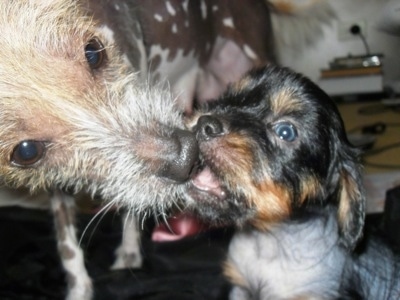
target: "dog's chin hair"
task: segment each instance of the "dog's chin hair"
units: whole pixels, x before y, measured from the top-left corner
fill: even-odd
[[[147,215],[162,216],[168,214],[169,209],[179,206],[177,199],[180,194],[180,188],[172,188],[166,189],[162,187],[163,189],[161,193],[154,192],[154,190],[144,188],[140,189],[131,189],[127,190],[118,188],[112,189],[107,186],[107,189],[103,189],[100,194],[110,199],[115,206],[119,207],[123,207],[133,215],[139,217],[139,219],[145,218]],[[117,181],[115,185],[119,185]],[[164,193],[169,196],[167,198]]]
[[[254,217],[256,213],[256,209],[248,208],[247,204],[243,203],[240,206],[239,203],[230,204],[225,202],[224,205],[219,206],[218,203],[221,200],[217,200],[213,203],[210,203],[206,205],[201,205],[195,200],[191,198],[188,198],[187,194],[183,194],[183,198],[186,205],[185,209],[191,211],[198,216],[203,220],[208,223],[214,226],[231,226],[233,225],[237,228],[242,228],[246,226],[250,220]]]

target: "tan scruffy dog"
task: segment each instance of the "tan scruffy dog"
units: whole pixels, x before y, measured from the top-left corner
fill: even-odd
[[[150,208],[161,212],[173,204],[192,168],[198,153],[197,144],[192,134],[182,129],[181,118],[169,94],[141,83],[121,54],[107,28],[97,26],[96,21],[75,1],[21,1],[0,1],[0,4],[0,124],[0,183],[13,187],[28,187],[32,192],[45,190],[51,194],[52,206],[56,219],[59,248],[69,283],[69,299],[89,299],[91,295],[90,280],[84,268],[82,253],[77,246],[73,225],[73,199],[69,195],[81,190],[98,195],[118,206],[123,205],[135,213]]]
[[[178,99],[179,109],[190,112],[193,98],[201,100],[217,96],[229,82],[235,80],[251,67],[273,60],[274,50],[271,32],[271,4],[263,0],[250,0],[244,7],[240,1],[157,1],[139,0],[133,1],[111,0],[1,0],[0,8],[0,183],[12,188],[22,187],[41,194],[37,199],[46,201],[50,194],[55,217],[60,252],[69,283],[68,299],[89,299],[91,295],[91,283],[84,267],[83,256],[76,241],[73,223],[73,199],[70,195],[82,190],[108,201],[108,206],[125,206],[131,214],[146,213],[147,208],[162,213],[175,202],[184,187],[198,156],[198,146],[193,134],[182,129],[181,115],[174,106],[172,97],[159,87],[150,87],[147,81],[168,80]],[[18,191],[3,188],[0,197],[29,201],[33,200]],[[276,11],[284,11],[286,16],[293,16],[293,7],[286,1],[273,1]],[[302,16],[306,9],[300,5]],[[312,3],[325,1],[305,1]]]

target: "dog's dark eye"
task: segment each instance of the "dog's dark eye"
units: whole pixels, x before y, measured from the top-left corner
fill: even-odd
[[[91,39],[85,47],[85,56],[88,63],[91,69],[97,69],[102,66],[106,58],[106,52],[104,47],[102,43],[96,38],[92,39],[92,41]]]
[[[22,167],[27,167],[31,166],[36,163],[44,156],[46,148],[45,143],[41,141],[27,140],[21,142],[15,147],[11,156],[11,163],[17,166]]]
[[[274,130],[278,137],[282,140],[289,142],[293,142],[297,137],[297,131],[293,124],[286,122],[283,122],[279,123],[274,126]]]

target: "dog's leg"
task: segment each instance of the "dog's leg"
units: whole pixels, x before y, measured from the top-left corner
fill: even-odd
[[[137,225],[137,220],[133,217],[128,214],[130,213],[124,212],[122,216],[123,228],[122,242],[115,252],[116,258],[114,263],[111,268],[112,269],[137,268],[142,267],[142,257],[140,247],[140,230]]]
[[[66,272],[66,276],[68,285],[68,293],[66,299],[69,300],[88,300],[92,298],[92,284],[84,263],[84,257],[82,249],[79,247],[76,235],[74,210],[75,206],[74,198],[65,194],[59,190],[55,190],[51,198],[51,207],[53,212],[55,225],[57,236],[57,244],[60,257],[64,268]]]

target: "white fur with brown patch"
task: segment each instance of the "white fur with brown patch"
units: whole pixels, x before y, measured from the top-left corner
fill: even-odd
[[[86,299],[92,299],[92,283],[84,264],[84,255],[82,250],[78,244],[76,233],[74,215],[75,206],[73,197],[68,196],[59,191],[55,191],[51,198],[51,208],[55,217],[55,225],[57,233],[57,245],[59,250],[61,261],[66,272],[66,278],[68,286],[68,293],[66,297],[67,300]]]

